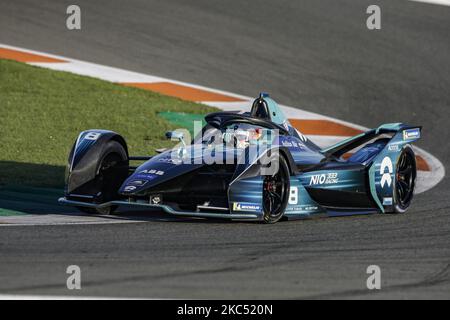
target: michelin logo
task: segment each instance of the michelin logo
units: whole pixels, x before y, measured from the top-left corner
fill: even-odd
[[[421,135],[419,127],[414,129],[410,129],[406,130],[403,131],[403,140],[418,139],[419,139]]]
[[[261,206],[257,204],[247,203],[238,202],[234,202],[233,205],[233,211],[249,211],[256,212],[261,211]]]

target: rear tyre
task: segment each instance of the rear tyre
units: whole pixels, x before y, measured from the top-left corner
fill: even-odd
[[[395,204],[393,210],[394,213],[402,213],[406,212],[410,205],[413,198],[415,186],[415,182],[417,173],[416,166],[415,154],[411,147],[408,144],[402,151],[399,156],[397,163],[395,179],[395,183],[394,194]]]
[[[106,146],[102,155],[96,178],[95,177],[94,184],[96,189],[94,193],[96,196],[94,203],[98,204],[105,203],[118,199],[118,191],[121,185],[128,175],[128,157],[123,145],[115,141],[110,141]],[[92,214],[100,214],[104,215],[111,214],[117,209],[117,206],[108,206],[110,207],[98,208],[77,207],[81,212]]]
[[[263,187],[263,223],[275,223],[281,219],[285,211],[287,205],[290,185],[289,170],[285,158],[278,153],[274,153],[270,158],[270,162],[272,166],[275,161],[279,162],[278,170],[272,174],[264,176]]]

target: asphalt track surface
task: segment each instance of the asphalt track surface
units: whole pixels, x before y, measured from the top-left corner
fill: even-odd
[[[450,159],[448,144],[450,137],[450,7],[397,0],[384,1],[310,0],[253,1],[185,0],[76,1],[82,8],[82,31],[68,31],[65,27],[67,1],[16,1],[0,1],[0,42],[212,87],[251,96],[264,89],[282,103],[371,127],[387,122],[399,121],[424,125],[423,138],[417,145],[429,151],[447,165]],[[0,228],[0,294],[40,294],[172,298],[450,298],[450,181],[447,176],[437,187],[416,197],[411,209],[406,215],[382,215],[283,222],[273,225],[178,219],[155,214],[145,222],[122,224],[4,227]],[[365,25],[367,5],[376,3],[382,7],[382,30],[369,32]],[[65,268],[73,263],[82,268],[82,291],[67,291]],[[366,267],[379,264],[382,271],[382,290],[374,292],[366,289]]]

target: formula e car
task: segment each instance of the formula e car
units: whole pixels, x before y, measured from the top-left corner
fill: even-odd
[[[414,193],[416,173],[416,159],[411,143],[421,137],[421,127],[399,123],[385,124],[324,149],[320,148],[291,125],[275,101],[266,94],[260,94],[253,104],[250,112],[217,112],[205,116],[206,124],[191,141],[187,141],[186,134],[178,130],[165,134],[168,138],[179,141],[177,146],[153,156],[130,157],[125,139],[117,133],[104,130],[87,130],[79,135],[69,155],[65,192],[65,197],[58,199],[60,203],[76,207],[85,212],[105,214],[111,213],[119,206],[135,206],[149,208],[158,208],[173,215],[209,218],[228,218],[234,220],[252,220],[273,223],[281,219],[295,219],[319,215],[333,216],[376,213],[403,213],[409,208]],[[145,161],[140,166],[130,166],[134,161]]]

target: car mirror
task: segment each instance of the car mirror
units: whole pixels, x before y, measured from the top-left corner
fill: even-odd
[[[174,141],[180,141],[183,147],[181,148],[184,149],[186,148],[186,144],[184,140],[184,133],[181,131],[175,130],[177,131],[172,131],[166,132],[166,138],[171,140]]]
[[[184,138],[184,136],[183,132],[177,131],[167,131],[165,135],[167,139],[176,140],[180,140],[181,142]]]

